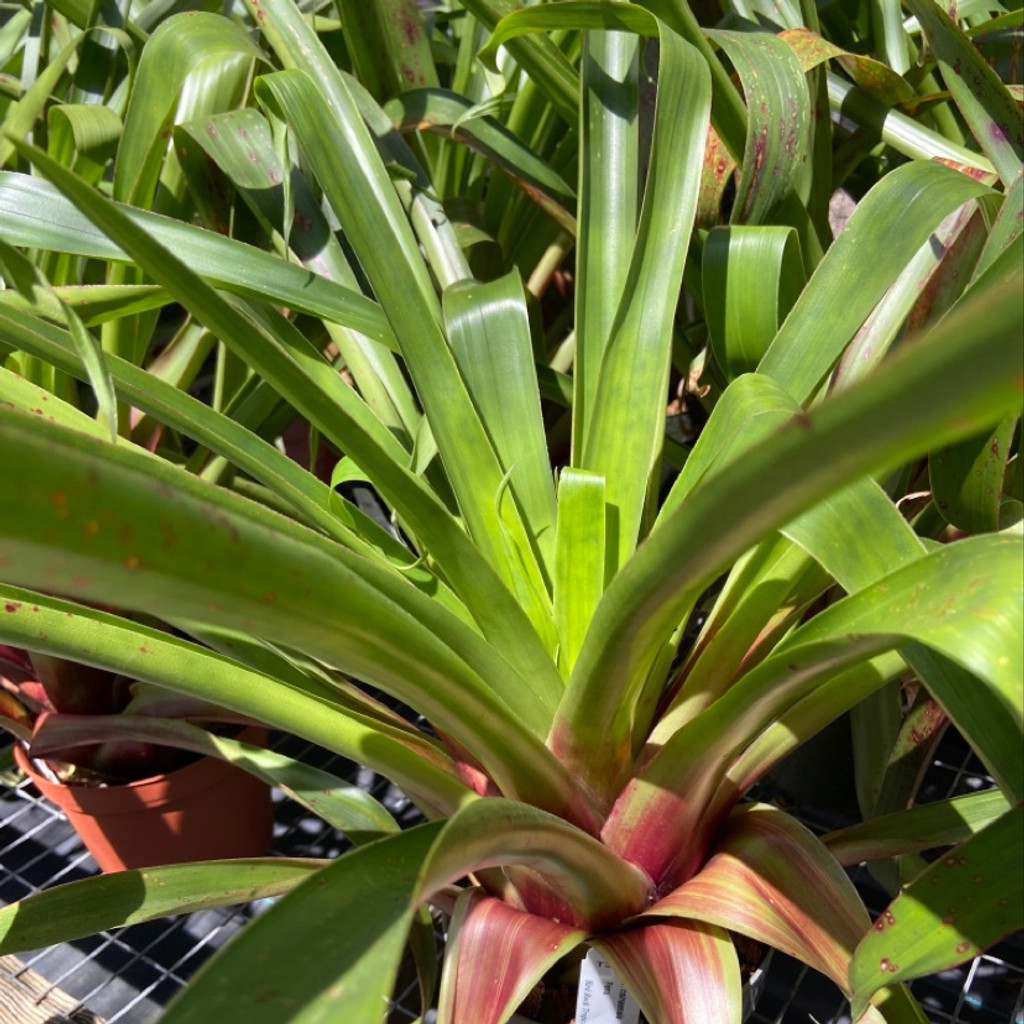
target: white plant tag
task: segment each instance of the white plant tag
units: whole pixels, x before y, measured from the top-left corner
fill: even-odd
[[[575,1020],[577,1024],[637,1024],[639,1017],[639,1007],[615,975],[610,964],[600,956],[596,950],[590,949],[581,965]]]

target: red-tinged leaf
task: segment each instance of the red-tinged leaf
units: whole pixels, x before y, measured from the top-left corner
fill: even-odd
[[[870,918],[848,877],[822,843],[791,817],[767,805],[744,805],[733,812],[713,855],[698,874],[653,906],[645,916],[692,918],[712,923],[751,937],[795,957],[834,980],[844,991],[848,991],[847,970],[855,948],[870,926]]]
[[[477,889],[469,889],[460,894],[452,917],[439,1005],[439,1024],[500,1024],[523,1000],[546,971],[585,939],[586,932],[515,908]]]
[[[919,0],[907,0],[906,7],[918,20],[939,67],[944,83],[976,139],[982,152],[988,157],[1005,185],[1009,187],[1020,174],[1024,152],[1024,130],[1015,99],[994,70],[940,4]]]
[[[722,200],[727,184],[737,168],[737,163],[724,144],[712,125],[709,125],[705,149],[704,161],[700,184],[695,222],[698,228],[710,229],[722,222],[721,208]]]
[[[750,224],[766,223],[768,217],[796,187],[802,164],[806,158],[811,120],[810,99],[803,71],[791,48],[769,33],[716,30],[707,33],[725,52],[739,76],[747,102],[748,114],[748,131],[735,203],[729,223]]]
[[[912,100],[916,93],[906,80],[885,64],[866,56],[846,51],[804,27],[783,30],[778,36],[793,49],[803,70],[809,71],[829,59],[835,59],[862,89],[889,106]]]
[[[592,943],[606,957],[638,1003],[647,1019],[664,1024],[739,1024],[742,1013],[742,988],[736,952],[727,933],[719,927],[697,921],[664,921],[640,928],[594,939]]]
[[[0,728],[6,729],[23,741],[28,741],[31,736],[31,720],[25,708],[12,696],[0,690]]]

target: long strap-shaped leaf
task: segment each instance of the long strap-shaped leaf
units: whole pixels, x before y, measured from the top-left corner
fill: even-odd
[[[730,221],[734,224],[762,224],[795,189],[809,147],[811,119],[810,98],[804,73],[790,46],[770,33],[713,30],[709,36],[724,49],[738,74],[746,95],[748,118],[748,132],[742,163],[742,172]]]
[[[174,747],[232,763],[272,786],[278,787],[288,796],[332,826],[346,833],[352,842],[367,841],[399,830],[398,824],[379,802],[357,786],[347,783],[330,773],[270,750],[211,733],[190,723],[151,715],[79,715],[63,713],[42,717],[33,735],[30,752],[33,757],[52,758],[77,745],[107,741],[116,738],[131,738]]]
[[[737,464],[705,481],[657,528],[603,595],[548,741],[570,767],[607,797],[618,792],[630,768],[630,692],[637,692],[648,669],[691,602],[728,565],[769,530],[778,527],[863,474],[894,466],[939,444],[976,431],[1018,408],[1023,382],[1014,347],[1019,331],[1019,273],[1015,280],[972,293],[928,338],[889,359],[884,373],[874,375],[807,414],[799,414]],[[599,760],[581,737],[604,736]],[[970,364],[973,372],[965,377],[957,368]]]
[[[387,571],[297,524],[147,456],[97,442],[16,413],[0,414],[0,451],[12,479],[33,481],[18,503],[4,503],[0,517],[5,576],[14,582],[151,611],[165,617],[199,618],[297,648],[363,680],[371,680],[419,710],[464,749],[472,750],[503,792],[523,795],[571,819],[593,823],[583,810],[573,782],[526,723],[538,716],[525,705],[514,715],[498,694],[504,663],[482,639],[416,589]],[[512,700],[524,685],[517,672],[508,678]],[[444,638],[478,664],[475,670]]]
[[[938,972],[966,961],[1024,925],[1024,880],[1019,861],[1024,838],[1024,805],[1017,805],[997,820],[935,862],[889,905],[857,947],[850,969],[850,984],[853,991],[852,1004],[855,1016],[878,988],[896,981]]]
[[[721,775],[712,766],[726,764],[784,712],[840,670],[911,639],[945,654],[976,676],[977,699],[1013,716],[1017,743],[1003,756],[1019,765],[1024,732],[1019,711],[1024,663],[1024,630],[1017,614],[1024,592],[1020,571],[1021,543],[1015,538],[986,535],[948,546],[912,562],[826,610],[796,632],[713,705],[667,741],[649,763],[626,787],[602,832],[611,848],[640,865],[655,878],[688,876],[703,855],[701,832],[712,826],[701,818]],[[838,703],[833,709],[837,715],[847,708]],[[849,694],[850,703],[864,694]]]
[[[647,1019],[670,1024],[741,1024],[743,1004],[737,956],[730,937],[724,929],[700,922],[667,920],[647,924],[643,927],[595,939],[593,945],[605,954],[638,1002]]]
[[[521,510],[540,563],[548,580],[553,577],[556,508],[553,476],[545,437],[525,295],[518,274],[514,273],[487,284],[461,282],[451,286],[444,292],[443,305],[446,329],[455,359],[509,481],[509,487]],[[522,603],[528,607],[529,594],[522,594]],[[515,557],[515,549],[510,542],[510,556]]]
[[[586,931],[523,911],[474,888],[466,890],[458,897],[449,928],[438,1010],[439,1024],[497,1024],[507,1018],[528,995],[547,969],[586,939]]]
[[[562,885],[570,903],[597,927],[619,920],[629,906],[645,900],[646,884],[594,841],[535,809],[497,798],[477,801],[445,823],[430,823],[365,846],[343,857],[260,916],[216,960],[211,968],[199,974],[163,1018],[167,1024],[200,1024],[225,1013],[242,1014],[253,1024],[278,1024],[283,1017],[293,1021],[330,1020],[360,1022],[377,1021],[385,1008],[411,916],[418,903],[471,872],[509,864],[528,864]],[[310,921],[315,921],[319,941],[308,943]]]
[[[603,356],[621,298],[635,239],[639,198],[638,191],[622,185],[633,180],[638,168],[638,45],[631,33],[590,30],[585,34],[581,76],[582,96],[580,117],[579,226],[576,250],[575,337],[573,424],[574,455],[578,463],[600,377]]]
[[[571,125],[576,122],[578,83],[574,69],[551,39],[510,39],[506,49],[546,96],[565,121]],[[508,0],[469,0],[464,6],[484,27],[493,31],[499,24],[504,25],[511,19],[519,16],[515,4]],[[483,51],[479,58],[486,61]]]
[[[239,192],[266,222],[271,231],[278,231],[305,267],[356,292],[360,285],[306,180],[289,164],[286,168],[276,150],[266,119],[256,110],[247,108],[184,124],[176,132],[190,138],[221,166]],[[398,431],[410,447],[420,415],[394,355],[372,339],[328,322],[327,327],[367,404],[390,429]]]
[[[189,76],[205,76],[205,87],[195,92],[208,95],[220,87],[219,79],[229,79],[237,64],[244,75],[253,62],[267,59],[241,25],[229,19],[207,12],[194,12],[170,18],[160,25],[144,48],[137,75],[134,79],[115,168],[113,192],[116,199],[149,209],[153,202],[153,192],[168,150],[169,129],[174,121],[183,87]]]
[[[988,187],[941,164],[914,162],[899,167],[880,181],[863,200],[810,279],[758,367],[759,371],[781,382],[802,405],[806,403],[878,301],[945,216],[963,204],[988,192]]]
[[[580,468],[604,475],[609,509],[608,571],[609,579],[633,552],[639,536],[650,481],[659,464],[664,432],[664,397],[667,393],[673,319],[695,212],[710,105],[710,79],[705,64],[696,51],[669,29],[662,28],[659,81],[650,165],[637,236],[620,303],[604,352]]]
[[[527,534],[514,508],[495,504],[504,474],[457,369],[441,327],[440,306],[419,246],[387,171],[349,89],[293,0],[262,0],[253,6],[263,32],[289,70],[263,78],[256,91],[278,107],[296,136],[394,330],[425,411],[470,534],[493,567],[510,583],[513,576],[524,577],[534,597],[525,610],[539,630],[550,617],[550,606]],[[510,561],[506,556],[506,539],[510,535],[520,559]]]
[[[3,584],[0,590],[4,614],[0,618],[0,640],[113,671],[129,678],[156,683],[282,728],[352,759],[364,762],[396,781],[425,808],[446,814],[471,795],[457,778],[451,760],[431,742],[370,717],[324,688],[317,689],[269,677],[213,652],[164,633],[92,609]]]
[[[50,888],[0,910],[0,953],[19,952],[89,936],[100,930],[143,922],[179,913],[185,913],[283,895],[323,867],[323,861],[309,859],[269,858],[263,859],[214,861],[114,872]]]
[[[110,353],[104,358],[120,400],[189,436],[230,461],[290,504],[301,518],[354,551],[371,556],[375,550],[403,572],[404,577],[427,590],[459,616],[468,616],[454,595],[427,570],[415,564],[417,557],[368,517],[353,507],[348,524],[331,511],[331,493],[328,487],[273,446],[233,420],[152,374]],[[75,357],[68,334],[27,312],[0,310],[0,338],[76,376],[83,376],[81,361]],[[45,404],[53,403],[49,415],[60,415],[73,407],[64,410],[54,396],[47,396]],[[31,407],[39,406],[38,397]]]
[[[253,309],[248,316],[227,302],[169,251],[159,245],[117,208],[37,150],[19,143],[91,219],[131,251],[134,259],[157,281],[162,281],[175,296],[226,343],[232,345],[249,365],[258,365],[298,410],[372,471],[384,498],[408,517],[417,535],[430,539],[427,545],[457,591],[475,595],[469,602],[483,630],[509,659],[523,666],[526,685],[536,696],[538,709],[547,708],[562,686],[550,658],[513,598],[430,489],[404,465],[404,450],[286,319],[273,311]]]
[[[396,343],[383,311],[372,300],[244,243],[180,222],[129,207],[119,207],[126,216],[187,262],[198,274],[220,287],[248,297],[279,302],[283,306],[333,320],[393,347]],[[127,254],[99,230],[49,183],[25,174],[0,171],[0,223],[6,240],[15,245],[59,251],[93,258],[123,260]]]
[[[907,0],[906,7],[917,17],[931,49],[937,58],[944,82],[982,149],[992,162],[1005,186],[1009,187],[1020,175],[1024,158],[1024,129],[1017,104],[1006,86],[971,41],[942,7],[917,0]]]

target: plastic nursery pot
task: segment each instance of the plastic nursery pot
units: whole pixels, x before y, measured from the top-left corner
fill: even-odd
[[[104,872],[192,861],[260,856],[268,852],[272,830],[273,814],[269,788],[256,778],[220,759],[205,757],[172,772],[122,785],[92,787],[68,785],[52,781],[41,774],[20,744],[14,744],[16,762],[45,797],[59,807]],[[265,730],[247,730],[241,738],[258,743],[267,736]]]

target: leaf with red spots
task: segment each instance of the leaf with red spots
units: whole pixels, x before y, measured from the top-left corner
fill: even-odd
[[[710,229],[721,222],[721,204],[726,187],[737,167],[736,161],[731,155],[713,126],[709,124],[697,208],[696,227]]]
[[[835,59],[862,89],[890,106],[914,99],[915,93],[909,83],[889,67],[879,61],[860,54],[851,53],[832,43],[806,28],[796,28],[783,31],[779,35],[793,50],[804,71],[808,71],[829,59]]]
[[[1011,932],[1024,926],[1024,879],[1019,860],[1024,834],[1024,805],[1019,805],[934,863],[891,903],[856,949],[850,971],[853,1011],[861,1010],[877,989],[897,981],[942,971],[970,959]]]
[[[983,152],[991,161],[1004,184],[1009,187],[1020,174],[1024,157],[1024,126],[1015,99],[972,42],[938,4],[928,0],[906,0],[906,6],[918,19],[931,49],[936,57],[943,80]]]
[[[791,47],[769,33],[713,30],[708,34],[725,52],[737,71],[745,93],[748,117],[748,129],[738,192],[730,221],[734,224],[761,224],[794,191],[806,160],[810,138],[811,112],[810,96],[804,72]]]

